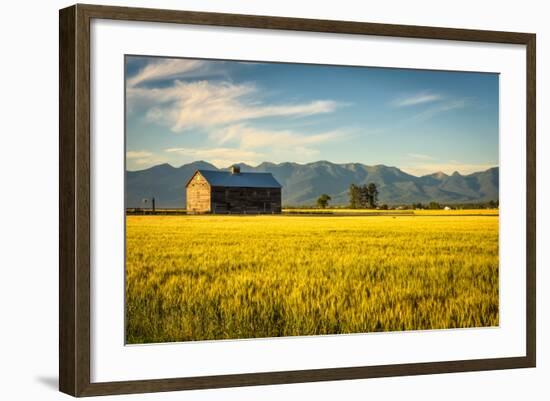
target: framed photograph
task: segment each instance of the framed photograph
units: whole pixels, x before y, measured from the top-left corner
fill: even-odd
[[[60,391],[76,396],[134,393],[534,367],[536,362],[535,331],[535,34],[273,17],[81,5],[60,10]]]

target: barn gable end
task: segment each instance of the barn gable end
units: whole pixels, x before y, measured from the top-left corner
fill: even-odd
[[[200,172],[201,171],[196,171],[195,173],[188,182],[186,186],[187,211],[193,213],[207,213],[211,212],[211,188],[208,182]]]

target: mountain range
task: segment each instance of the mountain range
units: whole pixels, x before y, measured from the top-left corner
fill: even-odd
[[[358,163],[335,164],[325,160],[311,163],[303,164],[287,162],[277,164],[265,162],[255,167],[240,163],[241,172],[270,172],[283,187],[283,205],[299,206],[304,205],[314,205],[318,197],[325,193],[330,195],[332,205],[346,205],[348,201],[348,189],[351,183],[358,185],[374,182],[379,190],[379,202],[393,205],[430,202],[449,203],[485,202],[499,199],[499,168],[495,167],[484,171],[465,175],[455,172],[450,175],[440,172],[419,177],[408,174],[396,167],[381,165],[370,166]],[[162,164],[140,171],[126,171],[126,207],[141,207],[143,199],[155,197],[157,208],[185,207],[185,184],[197,169],[220,170],[213,165],[204,161],[196,161],[176,168],[168,164]]]

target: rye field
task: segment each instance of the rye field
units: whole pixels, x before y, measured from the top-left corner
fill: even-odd
[[[499,324],[498,254],[498,211],[486,212],[473,216],[467,213],[448,213],[388,216],[127,216],[126,275],[126,339],[128,344],[182,341],[354,333],[495,326]]]

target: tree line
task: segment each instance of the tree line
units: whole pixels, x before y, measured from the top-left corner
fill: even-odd
[[[349,201],[349,207],[353,209],[364,208],[376,208],[378,203],[378,196],[379,192],[375,183],[368,183],[370,184],[361,185],[351,184],[348,191]],[[322,194],[317,200],[317,206],[323,209],[327,207],[331,197],[327,194]]]
[[[362,185],[351,184],[348,190],[349,203],[348,207],[352,209],[369,208],[377,208],[379,191],[375,183],[371,183]],[[491,200],[487,202],[463,203],[455,203],[449,205],[454,209],[480,209],[491,208],[489,209],[499,208],[499,201]],[[442,209],[446,207],[438,202],[433,201],[425,204],[420,202],[409,205],[402,205],[398,208],[405,209],[431,209],[433,210]],[[317,200],[317,206],[324,209],[330,205],[331,197],[327,194],[322,194]],[[388,205],[385,204],[380,206],[380,209],[389,209]]]
[[[443,209],[446,205],[454,209],[499,209],[499,200],[490,200],[486,202],[453,203],[442,204],[434,201],[424,204],[419,202],[417,203],[413,203],[410,208],[413,209],[433,209],[431,210]],[[403,206],[403,208],[408,208],[407,206]]]
[[[375,183],[368,183],[370,184],[360,185],[351,184],[348,191],[349,201],[349,207],[353,209],[362,208],[376,208],[378,201],[378,196],[379,192],[377,187]]]

